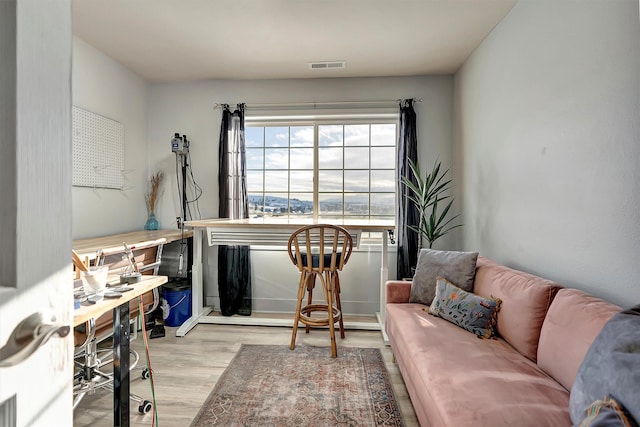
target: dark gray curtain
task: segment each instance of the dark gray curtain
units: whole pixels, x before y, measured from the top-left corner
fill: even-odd
[[[398,194],[397,239],[397,279],[412,277],[411,267],[416,267],[418,253],[418,236],[416,232],[408,228],[408,225],[418,226],[419,216],[418,210],[407,197],[407,189],[399,178],[397,190]],[[399,137],[397,155],[397,168],[399,177],[408,177],[415,181],[409,166],[409,158],[417,164],[417,149],[416,116],[413,106],[413,99],[400,100]]]
[[[231,112],[228,105],[223,106],[219,148],[219,218],[241,219],[248,217],[248,200],[246,188],[246,163],[244,125],[244,104],[238,104],[236,110]],[[218,288],[222,315],[229,316],[234,314],[251,315],[251,289],[250,254],[248,246],[220,246],[218,257]]]

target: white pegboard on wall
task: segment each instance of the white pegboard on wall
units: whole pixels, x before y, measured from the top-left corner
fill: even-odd
[[[73,111],[72,129],[73,143],[73,186],[116,189],[121,190],[124,185],[124,126],[119,122],[74,106]]]

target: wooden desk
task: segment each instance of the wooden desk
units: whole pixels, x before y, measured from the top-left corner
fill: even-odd
[[[141,242],[165,238],[168,243],[182,239],[182,232],[177,229],[175,230],[144,230],[98,237],[92,238],[74,240],[72,246],[75,251],[80,255],[83,260],[86,256],[91,260],[96,258],[96,252],[100,249],[119,246],[124,242],[131,246]],[[194,233],[190,230],[184,230],[184,238],[191,237]]]
[[[134,288],[132,291],[124,292],[121,298],[106,298],[95,304],[84,302],[79,309],[74,310],[74,327],[78,326],[86,322],[92,318],[96,319],[106,312],[134,299],[138,296],[142,295],[167,282],[167,276],[143,276],[140,282],[129,285]],[[112,283],[118,279],[110,276],[109,280]]]
[[[95,304],[85,303],[78,309],[74,310],[74,327],[96,318],[113,309],[113,367],[114,379],[113,383],[114,409],[114,425],[125,427],[129,426],[130,408],[129,396],[130,392],[130,381],[129,369],[130,365],[129,326],[130,321],[129,310],[129,302],[141,295],[167,282],[167,276],[143,276],[141,281],[131,285],[134,289],[125,293],[119,298],[106,298]]]
[[[192,273],[192,317],[186,320],[176,332],[176,336],[183,336],[198,323],[218,323],[218,318],[208,315],[212,309],[204,306],[202,271],[202,256],[203,236],[210,246],[217,245],[255,245],[286,246],[290,236],[294,231],[303,226],[313,224],[327,223],[341,226],[359,237],[362,232],[381,232],[382,256],[380,278],[380,312],[376,313],[379,327],[386,342],[384,330],[385,302],[385,283],[388,279],[388,259],[387,232],[392,233],[395,228],[395,221],[355,219],[333,220],[324,219],[320,220],[301,218],[280,219],[276,218],[253,218],[240,220],[214,219],[192,221],[187,221],[185,225],[194,229]],[[247,324],[257,324],[252,319],[244,317],[238,321],[243,321]]]

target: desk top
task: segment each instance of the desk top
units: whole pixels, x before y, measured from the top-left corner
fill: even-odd
[[[228,219],[212,219],[188,221],[184,223],[187,227],[200,228],[214,227],[217,228],[230,228],[235,227],[248,229],[255,228],[291,229],[292,228],[315,224],[329,224],[338,225],[348,229],[350,228],[359,229],[366,231],[378,231],[391,230],[395,229],[395,221],[391,220],[348,219],[321,219],[315,220],[312,218],[290,218],[265,217],[259,218],[238,219],[234,220]]]
[[[98,250],[111,247],[122,246],[123,241],[131,246],[141,242],[163,238],[166,238],[168,243],[182,239],[182,231],[177,229],[175,230],[144,230],[85,239],[74,240],[72,247],[82,258],[87,257],[94,259]],[[184,238],[190,237],[193,235],[191,230],[184,230]]]
[[[143,276],[140,282],[129,285],[135,289],[126,292],[119,298],[105,298],[94,304],[84,302],[79,309],[74,310],[74,327],[84,323],[92,318],[96,318],[112,309],[130,301],[147,292],[167,282],[167,276]],[[114,279],[112,276],[110,279]]]

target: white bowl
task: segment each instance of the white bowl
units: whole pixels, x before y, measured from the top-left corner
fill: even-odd
[[[108,270],[108,266],[103,266],[101,267],[90,267],[89,271],[81,271],[81,277],[85,294],[98,293],[102,292],[106,289]]]

